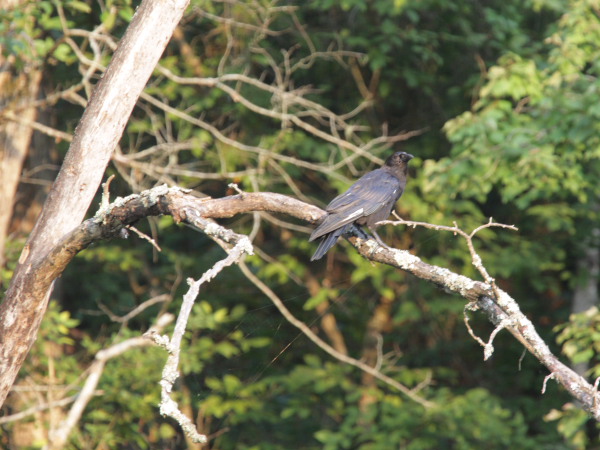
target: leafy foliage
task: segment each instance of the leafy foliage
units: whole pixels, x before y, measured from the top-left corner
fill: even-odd
[[[237,97],[222,87],[178,82],[177,77],[248,76],[269,86],[280,86],[347,118],[340,136],[363,143],[387,130],[423,129],[425,133],[401,145],[417,156],[411,163],[411,181],[398,207],[401,217],[446,224],[455,221],[467,231],[493,218],[519,226],[519,234],[487,231],[478,235],[477,248],[498,283],[512,292],[552,342],[552,327],[566,319],[582,247],[599,245],[592,237],[599,219],[598,36],[598,15],[593,0],[471,1],[322,0],[306,2],[211,2],[196,0],[145,92],[173,109],[142,102],[132,115],[110,171],[121,175],[111,188],[119,195],[167,181],[213,196],[227,195],[230,181],[247,190],[269,190],[307,198],[322,206],[388,151],[389,144],[370,147],[366,158],[346,158],[353,153],[284,120],[249,110],[240,98],[270,111],[301,112],[298,103],[286,110],[282,100],[256,83],[231,82]],[[327,341],[334,334],[321,321],[329,313],[350,355],[381,366],[381,371],[437,405],[429,410],[346,365],[330,359],[291,326],[236,268],[228,269],[203,290],[191,318],[183,352],[177,398],[211,440],[209,447],[226,449],[351,448],[579,448],[598,444],[596,431],[578,409],[561,408],[566,398],[562,392],[539,393],[545,375],[530,357],[516,370],[522,349],[502,332],[497,338],[494,359],[483,364],[481,350],[463,329],[463,302],[387,267],[373,267],[341,243],[322,266],[307,263],[314,249],[292,219],[251,215],[223,221],[233,229],[251,234],[259,251],[246,262],[295,314]],[[99,349],[146,331],[159,311],[177,312],[187,276],[197,277],[223,256],[222,250],[204,236],[162,218],[137,227],[160,241],[160,254],[136,238],[90,248],[79,256],[61,280],[59,301],[52,303],[23,376],[39,384],[80,384],[80,377]],[[16,58],[16,69],[32,63],[46,68],[47,83],[58,91],[81,82],[82,56],[105,65],[135,10],[130,1],[59,1],[29,2],[0,14],[2,52]],[[158,349],[145,347],[110,361],[101,379],[100,393],[87,408],[70,444],[72,448],[185,448],[180,429],[158,417],[158,382],[165,355]],[[455,236],[419,229],[388,228],[379,231],[389,245],[410,249],[428,261],[476,277],[465,243]],[[573,362],[589,361],[596,376],[597,316],[588,314],[558,328],[560,345]],[[57,128],[72,131],[83,108],[68,96],[58,99]],[[168,297],[125,323],[111,320],[160,295]],[[69,35],[68,29],[94,30],[100,23],[109,34],[93,43],[85,33]],[[471,324],[478,335],[489,335],[492,326],[473,316]],[[7,280],[18,254],[14,253],[1,280]],[[323,120],[307,117],[307,124],[321,127]],[[47,379],[51,364],[56,378]]]

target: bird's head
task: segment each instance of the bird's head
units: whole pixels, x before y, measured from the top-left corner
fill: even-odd
[[[396,166],[406,165],[414,156],[408,153],[404,152],[396,152],[386,159],[385,165],[392,167],[398,167]]]

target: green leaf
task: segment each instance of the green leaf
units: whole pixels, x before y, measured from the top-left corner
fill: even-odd
[[[88,14],[92,12],[90,5],[82,1],[71,1],[73,0],[66,2],[66,7],[68,8],[79,12],[88,13]]]

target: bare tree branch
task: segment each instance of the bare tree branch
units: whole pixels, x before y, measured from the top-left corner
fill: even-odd
[[[215,224],[210,218],[223,218],[256,211],[266,211],[286,214],[311,223],[316,223],[326,213],[319,208],[280,194],[268,193],[245,193],[219,199],[199,198],[186,194],[185,190],[161,186],[140,194],[118,199],[97,213],[95,217],[83,223],[52,250],[46,261],[34,267],[35,285],[44,288],[60,273],[76,253],[91,243],[119,235],[121,228],[148,216],[164,214],[172,215],[176,221],[188,223],[214,237],[227,249],[240,242],[240,236]],[[421,279],[432,283],[449,292],[458,294],[469,301],[469,308],[482,310],[492,323],[499,326],[494,334],[504,327],[533,355],[548,368],[554,379],[564,387],[596,420],[600,420],[600,409],[597,405],[597,392],[591,384],[558,360],[538,334],[530,320],[525,317],[515,300],[504,291],[485,282],[477,281],[455,273],[445,268],[428,264],[407,251],[383,248],[375,240],[350,237],[350,241],[365,258],[401,269]]]
[[[46,403],[36,405],[20,412],[6,416],[0,417],[0,424],[5,424],[7,423],[19,421],[38,412],[54,408],[65,406],[73,402],[77,399],[78,395],[74,395],[58,400]]]
[[[521,311],[516,301],[504,291],[487,283],[473,280],[467,277],[454,273],[447,269],[425,263],[418,257],[402,250],[382,248],[375,240],[367,240],[351,237],[350,242],[358,249],[361,255],[373,261],[383,263],[403,270],[432,283],[450,292],[458,294],[473,303],[471,308],[483,311],[494,325],[503,325],[533,355],[554,375],[554,379],[566,389],[596,420],[600,422],[600,408],[596,405],[598,393],[591,384],[558,359],[539,335],[531,322]]]
[[[112,321],[120,323],[126,323],[146,309],[158,303],[166,302],[171,300],[172,296],[168,294],[162,294],[149,299],[145,301],[136,307],[126,314],[122,316],[118,316],[108,309],[104,304],[99,302],[98,305],[101,311],[103,311]]]
[[[171,397],[173,385],[179,376],[179,358],[181,350],[181,343],[187,326],[187,322],[196,298],[202,285],[215,277],[226,267],[239,262],[244,254],[252,254],[253,250],[250,241],[247,236],[237,235],[209,220],[204,219],[197,215],[193,220],[189,213],[187,219],[189,223],[200,229],[214,239],[229,244],[234,244],[226,258],[216,263],[213,267],[203,274],[199,280],[187,280],[190,285],[188,292],[183,296],[183,301],[171,339],[165,336],[160,336],[156,333],[151,333],[149,337],[168,352],[169,356],[163,370],[163,375],[161,381],[161,399],[160,408],[161,414],[171,417],[177,421],[192,442],[203,443],[207,442],[206,436],[199,433],[189,418],[183,414],[176,403]]]
[[[52,128],[48,126],[22,116],[17,115],[11,111],[3,111],[2,116],[8,120],[13,121],[23,126],[27,126],[34,130],[38,131],[44,134],[52,137],[56,139],[61,139],[71,143],[73,137],[71,134]]]

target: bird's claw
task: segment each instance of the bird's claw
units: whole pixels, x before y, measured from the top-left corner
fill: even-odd
[[[377,251],[379,248],[383,248],[389,250],[390,250],[394,249],[381,241],[376,239],[374,239],[376,243],[376,245],[371,246],[371,251],[369,255],[369,258],[373,257],[373,256]]]

